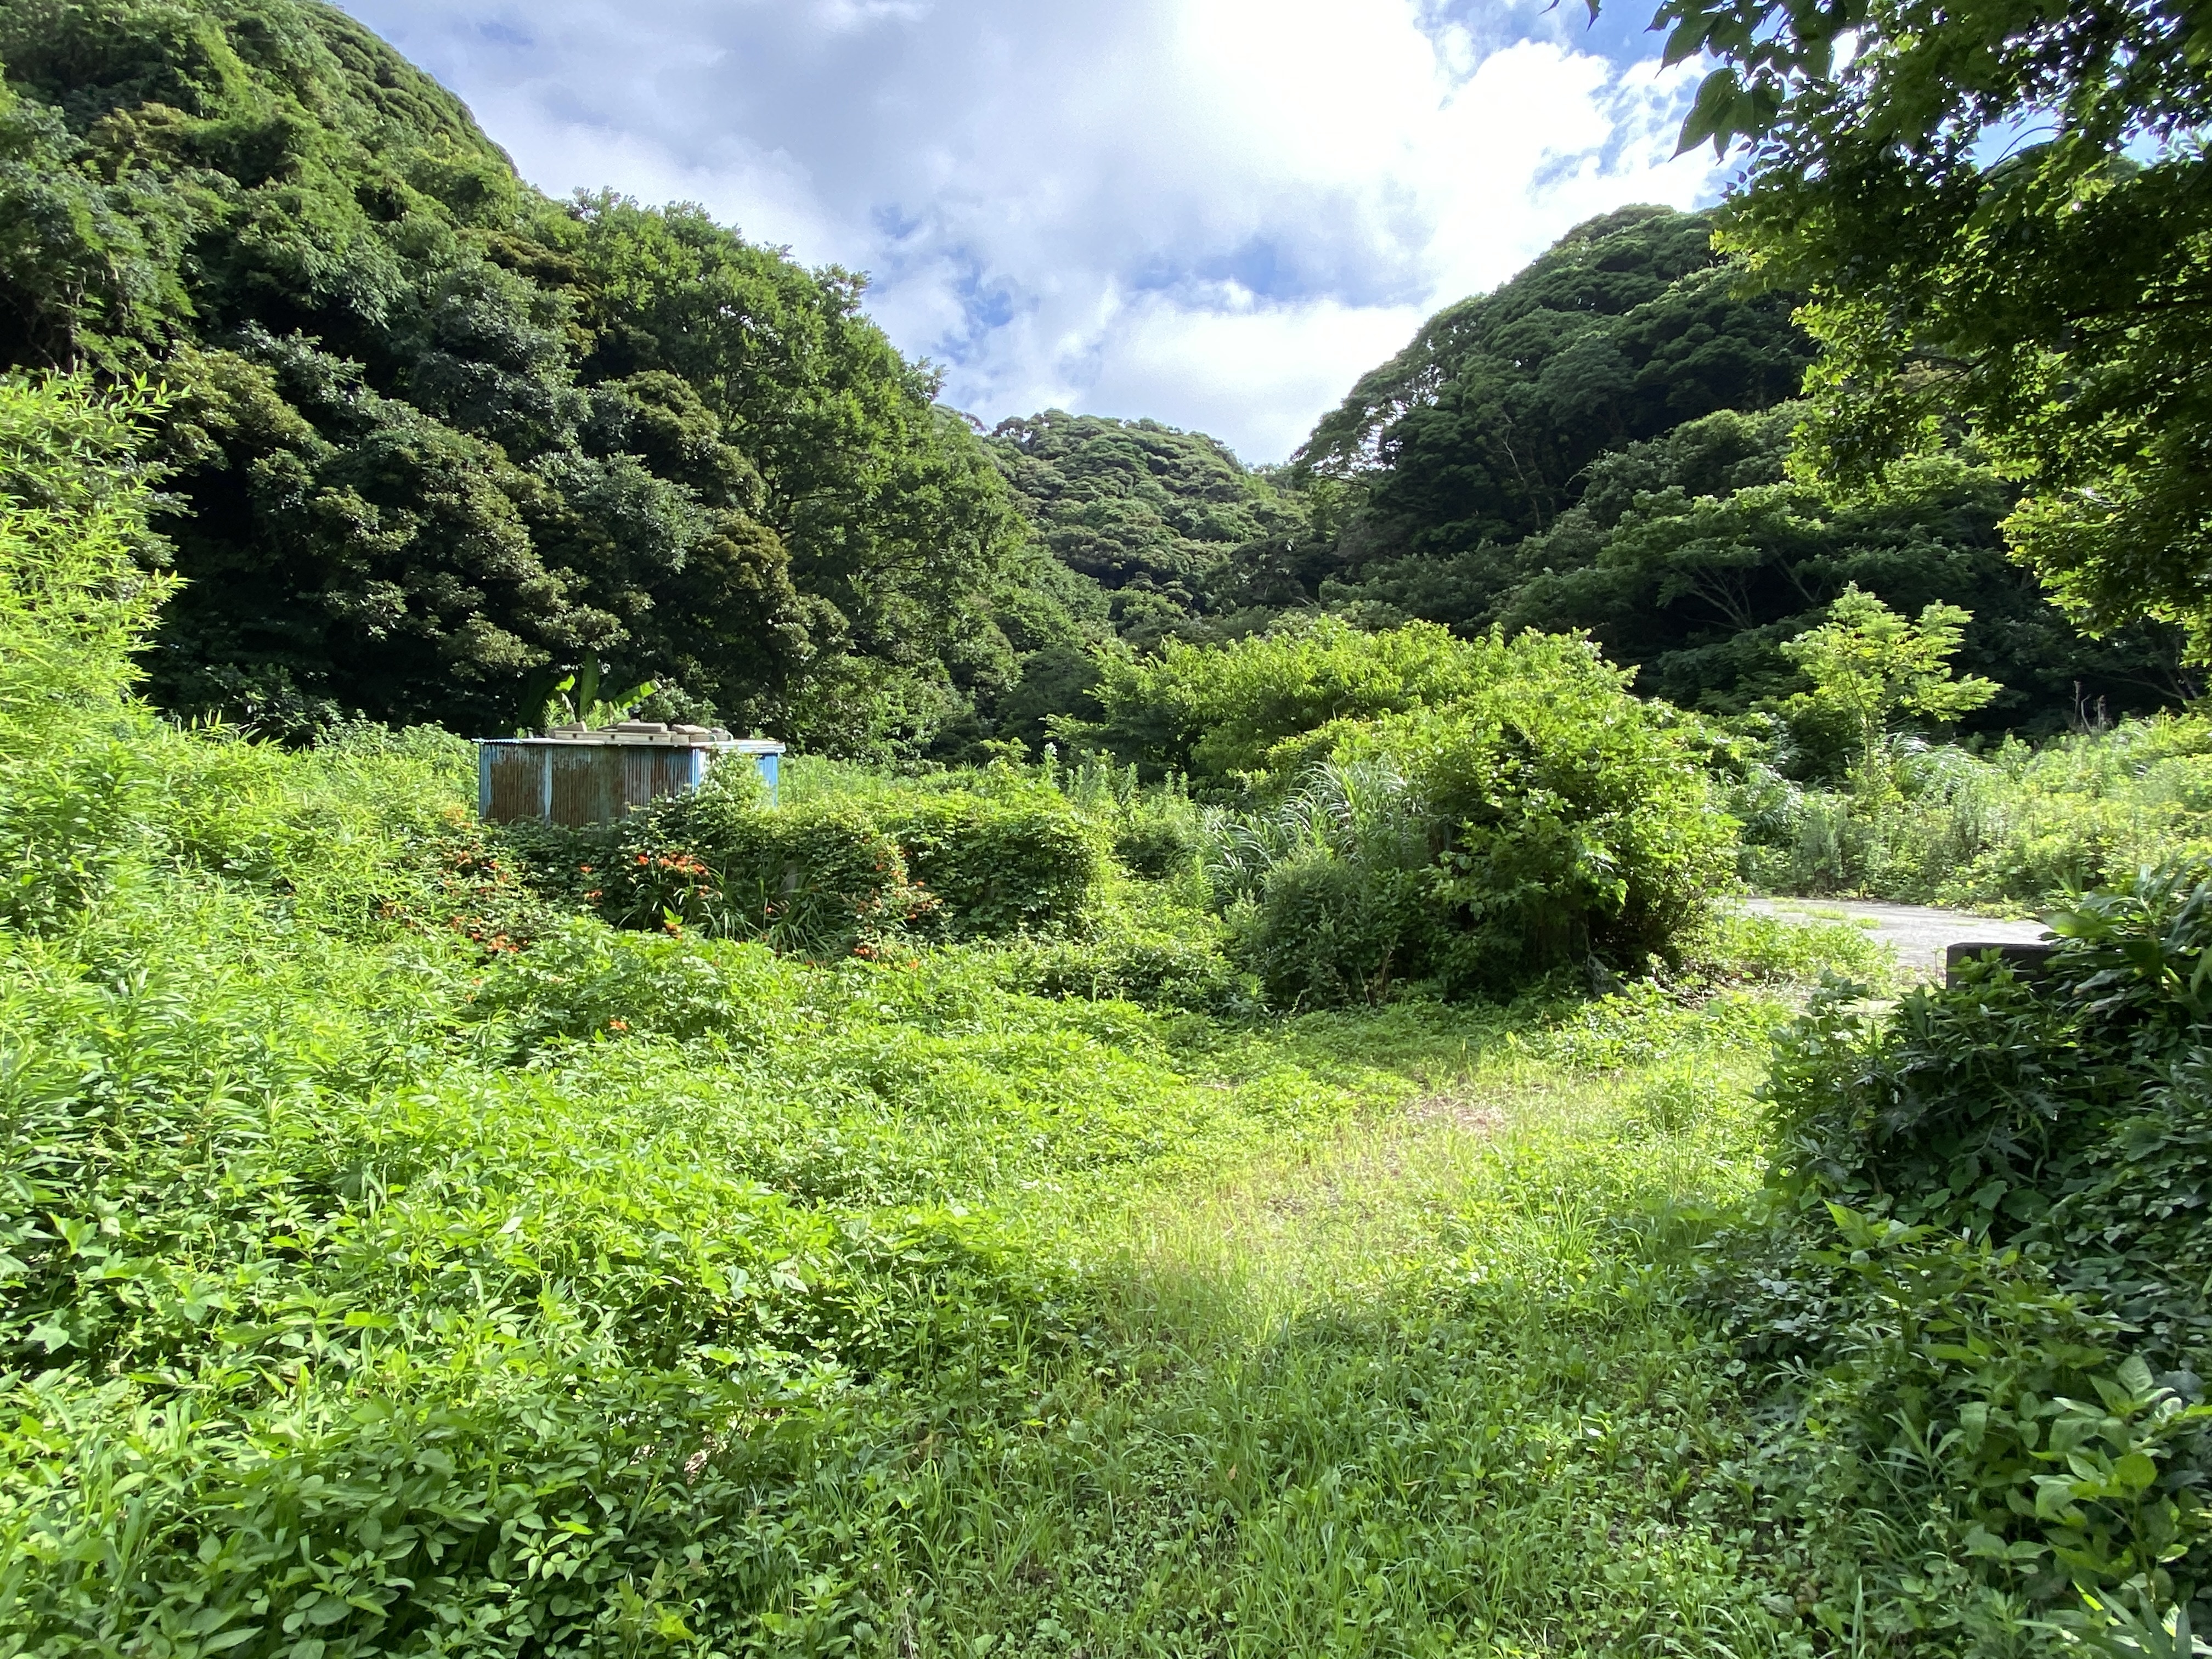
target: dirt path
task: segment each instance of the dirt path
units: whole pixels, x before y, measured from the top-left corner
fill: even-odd
[[[1936,908],[1873,901],[1783,898],[1748,900],[1747,909],[1795,920],[1850,920],[1894,949],[1902,965],[1939,976],[1943,970],[1946,948],[1955,943],[2029,943],[2050,936],[2040,921],[2005,921]]]

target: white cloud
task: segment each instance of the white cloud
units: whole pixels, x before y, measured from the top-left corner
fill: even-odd
[[[945,367],[948,398],[989,420],[1048,404],[1158,418],[1215,432],[1252,460],[1279,459],[1362,371],[1397,349],[1430,309],[1501,281],[1577,221],[1633,200],[1688,205],[1711,192],[1710,161],[1670,154],[1689,76],[1596,56],[1528,0],[1497,0],[1457,19],[1418,0],[1090,0],[1042,6],[982,0],[543,0],[525,12],[502,0],[348,0],[353,10],[460,93],[532,179],[550,190],[609,184],[648,200],[696,198],[752,236],[875,275],[871,309],[902,349]]]

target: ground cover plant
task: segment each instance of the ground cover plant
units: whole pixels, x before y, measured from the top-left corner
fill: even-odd
[[[1772,1443],[1769,1483],[1810,1519],[1812,1596],[1854,1607],[1854,1638],[2010,1651],[2122,1612],[2137,1651],[2186,1649],[2185,1618],[2199,1631],[2212,1530],[2203,1378],[2209,1321],[2201,1258],[2208,1162],[2201,1116],[2207,933],[2212,886],[2201,866],[2148,872],[2060,916],[2057,953],[2032,975],[1990,958],[1887,1008],[1873,1008],[1837,987],[1781,1042],[1765,1091],[1776,1145],[1765,1222],[1716,1240],[1712,1295],[1743,1351],[1765,1367],[1793,1432]]]

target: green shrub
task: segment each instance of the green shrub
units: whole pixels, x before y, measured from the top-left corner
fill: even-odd
[[[1844,983],[1823,995],[1778,1045],[1766,1093],[1776,1147],[1770,1224],[1722,1241],[1711,1303],[1747,1351],[1779,1366],[1776,1387],[1808,1435],[1794,1440],[1788,1481],[1808,1528],[1830,1533],[1830,1572],[1871,1574],[1891,1618],[1948,1625],[1960,1642],[2008,1607],[2047,1619],[2080,1588],[2168,1602],[2212,1572],[2212,1446],[2200,1379],[2212,1364],[2212,1079],[2202,1040],[2212,1014],[2212,877],[2172,869],[2085,899],[2058,920],[2062,945],[2032,978],[1994,960],[1963,966],[1953,985],[1918,988],[1885,1009]]]
[[[1747,827],[1744,875],[1755,884],[1778,892],[1857,894],[1913,902],[2016,910],[2063,902],[2066,895],[2125,881],[2143,866],[2212,854],[2212,719],[2194,713],[2126,721],[2107,731],[2069,736],[2037,749],[2010,742],[1984,756],[1897,738],[1886,769],[1896,787],[1873,792],[1803,788],[1784,781],[1771,768],[1750,768],[1731,793]]]
[[[1838,1208],[1827,1240],[1815,1242],[1804,1265],[1831,1275],[1824,1286],[1834,1318],[1798,1408],[1805,1451],[1820,1449],[1799,1498],[1808,1532],[1829,1534],[1832,1592],[1877,1601],[1877,1632],[1967,1636],[2011,1606],[2046,1618],[2075,1604],[2076,1587],[2110,1595],[2123,1586],[2161,1605],[2200,1579],[2212,1524],[2198,1490],[2205,1472],[2204,1424],[2212,1409],[2187,1402],[2138,1355],[2128,1357],[2121,1321],[2055,1287],[2043,1267],[2018,1252]],[[1916,1529],[1900,1548],[1863,1519],[1884,1514]],[[1866,1595],[1869,1579],[1903,1594],[1891,1608]]]
[[[2055,920],[2064,938],[2049,966],[2030,981],[2005,967],[1969,963],[1954,986],[1919,988],[1885,1018],[1848,1005],[1822,1003],[1778,1052],[1771,1086],[1781,1191],[1797,1203],[1873,1207],[1905,1224],[1992,1240],[2049,1262],[2061,1284],[2123,1314],[2171,1364],[2185,1352],[2212,1352],[2212,1243],[2198,1224],[2212,1200],[2212,1121],[2202,1042],[2212,994],[2212,878],[2175,868],[2145,874],[2123,890],[2089,896]]]
[[[833,802],[763,811],[739,794],[704,790],[692,795],[667,798],[626,820],[613,844],[601,887],[586,892],[607,918],[620,927],[656,928],[672,922],[717,937],[760,940],[780,951],[819,959],[876,952],[933,907],[930,896],[912,884],[901,848],[864,806]]]
[[[1808,921],[1747,911],[1717,911],[1681,939],[1686,965],[1691,972],[1708,979],[1730,979],[1757,984],[1815,985],[1830,974],[1885,989],[1898,969],[1894,954],[1869,931],[1845,921]]]
[[[696,794],[663,799],[608,831],[578,834],[525,830],[516,837],[548,890],[574,891],[620,927],[653,928],[672,922],[716,936],[761,939],[781,950],[820,957],[874,953],[906,935],[956,940],[1069,929],[1079,924],[1095,899],[1105,866],[1094,835],[1057,791],[1026,784],[991,794],[927,789],[836,791],[769,810],[751,789],[711,781]]]
[[[1128,1001],[1146,1008],[1234,1016],[1249,1013],[1260,1006],[1260,987],[1225,954],[1220,924],[1201,915],[1165,923],[1120,919],[1079,940],[1032,938],[995,948],[994,958],[1001,981],[1008,988],[1051,998]]]
[[[146,426],[163,408],[162,399],[138,389],[98,390],[88,377],[0,375],[0,726],[30,731],[58,716],[111,708],[143,676],[135,657],[175,578],[151,566],[160,544],[146,527],[158,475],[137,460]]]
[[[1532,635],[1489,644],[1497,678],[1449,706],[1330,730],[1337,757],[1274,806],[1218,821],[1208,864],[1219,902],[1237,908],[1235,953],[1279,997],[1303,1003],[1374,1000],[1403,980],[1434,981],[1446,994],[1508,996],[1559,971],[1642,971],[1654,956],[1672,963],[1732,879],[1735,830],[1700,761],[1699,731],[1668,708],[1638,701],[1585,641]]]
[[[1419,976],[1430,966],[1420,922],[1423,896],[1416,873],[1370,867],[1325,848],[1312,848],[1272,866],[1264,877],[1257,896],[1230,910],[1232,958],[1256,975],[1271,1003],[1282,1009],[1380,1003],[1387,999],[1399,979]]]
[[[0,758],[0,924],[30,934],[51,933],[102,895],[132,858],[148,852],[150,837],[143,822],[155,782],[137,749],[111,735],[85,731],[56,750]]]
[[[758,1176],[810,1127],[788,1082],[771,1091],[742,1061],[762,1052],[783,1073],[813,1071],[816,1112],[920,1023],[787,1049],[811,1000],[836,999],[828,976],[743,947],[619,937],[588,922],[485,973],[477,1015],[532,1038],[606,1030],[616,996],[676,1034],[719,1031],[739,1063],[694,1073],[672,1045],[583,1044],[511,1071],[436,1038],[437,999],[458,988],[420,958],[383,962],[262,913],[258,948],[208,938],[178,904],[121,979],[0,947],[0,1116],[13,1166],[1,1189],[0,1532],[8,1540],[6,1636],[25,1650],[295,1653],[304,1630],[332,1651],[597,1651],[689,1618],[728,1652],[783,1650],[793,1630],[836,1633],[868,1609],[869,1586],[811,1596],[808,1580],[836,1565],[827,1514],[881,1537],[896,1500],[866,1494],[907,1401],[994,1398],[981,1376],[1025,1399],[1025,1364],[1066,1342],[1066,1273],[1015,1237],[913,1201],[830,1216],[764,1188]],[[1060,1036],[1063,1079],[1085,1087],[1101,1056]],[[938,1053],[909,1064],[908,1097],[960,1059]],[[763,1129],[802,1120],[751,1151],[734,1102]]]
[[[1463,641],[1437,624],[1420,623],[1372,634],[1325,617],[1285,620],[1273,631],[1220,646],[1195,646],[1170,640],[1156,659],[1105,657],[1096,694],[1106,711],[1098,723],[1069,726],[1069,735],[1077,744],[1103,748],[1152,775],[1177,771],[1216,784],[1291,779],[1328,751],[1328,741],[1312,737],[1327,726],[1456,702],[1498,678],[1509,647],[1496,639]]]
[[[1425,888],[1434,921],[1428,969],[1452,989],[1501,993],[1588,960],[1635,971],[1651,956],[1674,957],[1680,939],[1733,880],[1735,829],[1698,758],[1691,728],[1669,709],[1631,696],[1624,676],[1578,640],[1529,635],[1511,643],[1517,673],[1450,709],[1418,712],[1346,736],[1342,756],[1383,756],[1402,772],[1431,826],[1435,861]]]
[[[502,957],[482,977],[467,1002],[471,1018],[501,1021],[524,1050],[556,1038],[656,1035],[689,1041],[712,1032],[743,1032],[757,1046],[773,1046],[775,1009],[791,1001],[795,970],[758,945],[724,940],[694,941],[612,931],[595,921],[578,920],[558,926],[526,951]]]
[[[1204,826],[1196,811],[1186,799],[1147,796],[1121,812],[1114,830],[1112,848],[1115,858],[1133,874],[1151,880],[1170,880],[1196,867],[1207,844]]]
[[[876,821],[899,846],[913,878],[935,902],[918,923],[924,931],[954,939],[1005,936],[1018,933],[1063,930],[1078,925],[1094,896],[1104,863],[1091,834],[1058,792],[1034,788],[1007,798],[966,794],[916,794],[888,801],[876,808]]]

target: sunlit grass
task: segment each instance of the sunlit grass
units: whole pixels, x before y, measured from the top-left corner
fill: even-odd
[[[1678,1273],[1693,1217],[1741,1194],[1759,1168],[1749,1087],[1759,1057],[1738,1018],[1679,1011],[1643,1022],[1676,1027],[1677,1040],[1626,1066],[1576,1065],[1572,1028],[1563,1035],[1476,1021],[1332,1019],[1278,1033],[1279,1053],[1356,1032],[1370,1039],[1359,1109],[1287,1148],[1256,1144],[1210,1171],[1091,1219],[1082,1232],[1106,1291],[1116,1368],[1066,1379],[1039,1401],[1031,1442],[963,1498],[957,1536],[932,1539],[933,1602],[915,1650],[1434,1654],[1474,1651],[1790,1651],[1793,1640],[1759,1598],[1773,1591],[1730,1530],[1731,1501],[1709,1478],[1751,1432],[1724,1360],[1682,1310]]]
[[[436,817],[440,757],[168,751],[141,845],[65,923],[0,948],[10,1123],[40,1185],[0,1217],[33,1272],[13,1281],[0,1537],[27,1565],[7,1615],[62,1654],[158,1620],[246,1659],[292,1653],[294,1615],[370,1654],[507,1607],[540,1645],[709,1654],[1764,1652],[1787,1647],[1731,1467],[1750,1433],[1729,1362],[1683,1301],[1689,1246],[1759,1168],[1750,1086],[1784,1005],[1823,967],[1869,965],[1856,931],[1729,922],[1676,978],[1505,1008],[1422,1001],[1286,1019],[1229,1018],[1026,992],[1024,945],[917,951],[908,962],[816,966],[736,942],[616,933],[588,917],[545,921],[524,951],[490,951],[384,903],[429,879],[416,840]]]

